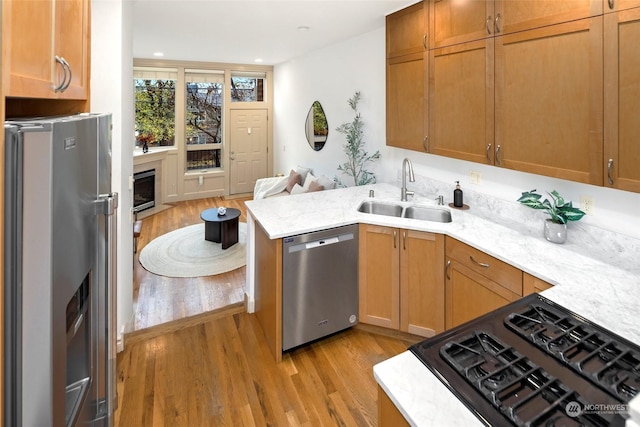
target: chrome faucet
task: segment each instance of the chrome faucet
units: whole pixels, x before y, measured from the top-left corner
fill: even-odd
[[[407,201],[407,196],[412,196],[415,194],[414,191],[408,191],[406,185],[406,167],[408,164],[409,182],[415,182],[414,172],[411,161],[406,157],[403,162],[402,169],[402,182],[401,197],[401,201]]]

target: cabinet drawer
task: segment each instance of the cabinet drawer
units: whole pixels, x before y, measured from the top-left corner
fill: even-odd
[[[522,284],[522,271],[481,251],[474,248],[455,239],[446,237],[446,252],[447,256],[456,260],[467,267],[488,278],[507,289],[521,296],[523,295]]]

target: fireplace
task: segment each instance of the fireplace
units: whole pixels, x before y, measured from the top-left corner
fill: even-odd
[[[134,174],[134,189],[133,208],[135,213],[154,207],[155,205],[155,169],[139,172]]]

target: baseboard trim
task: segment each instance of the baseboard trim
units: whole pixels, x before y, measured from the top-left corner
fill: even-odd
[[[165,323],[155,326],[135,331],[125,334],[124,339],[127,345],[133,343],[151,339],[169,333],[200,324],[223,317],[229,316],[246,311],[244,301],[242,301],[211,311]]]

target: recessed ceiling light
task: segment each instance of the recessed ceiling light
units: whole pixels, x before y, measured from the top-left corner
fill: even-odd
[[[299,26],[296,28],[300,31],[307,31],[311,28],[308,26]]]
[[[263,61],[263,59],[259,58],[257,58],[253,61],[257,63],[262,63]]]
[[[163,52],[154,52],[153,55],[157,57],[161,57],[165,55],[164,54]]]

